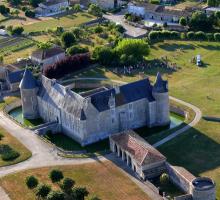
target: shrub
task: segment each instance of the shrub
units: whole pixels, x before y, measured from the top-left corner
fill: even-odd
[[[21,35],[23,33],[24,29],[23,27],[19,26],[15,27],[14,27],[11,32],[12,35]]]
[[[95,27],[94,30],[95,33],[99,33],[103,32],[103,28],[102,27],[98,25],[98,26]]]
[[[200,40],[206,40],[207,38],[205,33],[201,31],[199,31],[195,33],[195,39]]]
[[[82,69],[86,67],[90,64],[90,55],[88,54],[77,54],[79,55],[69,56],[64,59],[59,61],[52,65],[46,66],[43,71],[43,73],[46,77],[50,78],[54,78],[57,79],[62,77],[66,74],[74,72]]]
[[[26,10],[25,12],[25,16],[32,18],[35,18],[35,12],[30,10]]]
[[[73,46],[67,49],[67,50],[68,55],[73,55],[77,54],[88,53],[89,51],[87,47],[83,47],[76,45]]]
[[[92,14],[93,15],[98,17],[102,17],[103,13],[101,9],[98,5],[94,4],[90,4],[89,8],[88,9],[88,13]]]
[[[159,38],[159,31],[151,31],[148,36],[150,41],[158,40]]]
[[[5,136],[4,135],[0,133],[0,140],[3,140],[1,139]]]
[[[214,36],[215,41],[220,41],[220,33],[215,33]]]
[[[3,159],[1,160],[8,161],[13,160],[19,157],[20,155],[21,154],[16,151],[12,149],[12,150],[3,154],[2,154],[1,158]]]
[[[171,31],[171,38],[174,39],[180,39],[181,37],[182,36],[178,33],[180,32],[175,31]]]
[[[51,191],[51,187],[45,184],[40,184],[36,189],[36,196],[42,198],[48,197],[47,196],[50,192]]]
[[[64,47],[67,48],[71,46],[75,43],[76,39],[74,35],[72,34],[74,33],[68,32],[64,32],[61,37],[61,40]]]
[[[62,186],[61,184],[61,188],[64,192],[69,193],[70,193],[71,190],[75,184],[75,181],[70,178],[65,178],[63,181]]]
[[[191,31],[187,33],[187,37],[190,41],[191,40],[195,39],[195,33],[192,31]]]
[[[0,13],[3,15],[9,14],[10,13],[10,9],[8,8],[4,5],[0,5]]]
[[[179,24],[183,26],[186,26],[187,25],[187,21],[185,17],[181,17],[179,21]]]
[[[151,5],[152,4],[156,4],[159,5],[160,4],[160,0],[150,0]]]
[[[160,179],[160,183],[164,185],[168,184],[169,182],[169,175],[165,173],[163,173],[162,175],[161,173]]]
[[[115,26],[115,30],[119,32],[120,33],[124,33],[125,31],[124,27],[122,25],[118,24]]]
[[[28,8],[24,6],[20,9],[24,12],[26,12],[26,11]]]
[[[29,189],[33,189],[33,188],[37,187],[38,183],[38,179],[34,176],[28,176],[26,179],[26,184]]]
[[[48,200],[64,200],[65,198],[65,196],[63,192],[61,191],[52,191],[48,194],[47,199]]]
[[[214,34],[212,33],[207,33],[206,36],[207,40],[210,41],[214,41]]]
[[[63,179],[64,176],[63,175],[62,171],[54,169],[55,170],[53,170],[49,173],[49,177],[53,183],[55,182],[59,182],[62,178]]]

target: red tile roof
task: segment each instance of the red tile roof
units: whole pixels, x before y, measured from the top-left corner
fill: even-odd
[[[129,152],[139,165],[144,165],[156,163],[161,161],[165,161],[166,159],[162,154],[148,143],[134,132],[135,131],[128,130],[130,131],[125,131],[118,134],[117,134],[110,136],[111,139],[124,150],[128,152]]]

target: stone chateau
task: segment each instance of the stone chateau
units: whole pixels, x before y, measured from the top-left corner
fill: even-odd
[[[23,116],[28,119],[34,119],[39,117],[43,118],[45,122],[52,122],[57,124],[58,129],[52,131],[56,132],[60,131],[70,137],[79,142],[82,146],[90,144],[108,137],[108,136],[117,132],[140,127],[145,126],[151,127],[168,125],[170,123],[169,112],[169,104],[168,83],[162,79],[162,78],[159,72],[155,82],[152,86],[148,78],[116,87],[102,87],[82,93],[77,93],[60,84],[54,79],[49,79],[42,75],[41,80],[37,82],[29,70],[25,70],[20,86],[23,111]]]

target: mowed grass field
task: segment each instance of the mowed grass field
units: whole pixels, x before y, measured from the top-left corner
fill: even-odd
[[[95,19],[95,17],[87,13],[83,12],[78,12],[80,13],[66,15],[54,17],[50,19],[41,21],[27,25],[24,25],[24,28],[25,32],[45,31],[48,29],[52,29],[58,27],[62,27],[67,29],[72,27],[77,26],[81,24],[93,20],[91,19]]]
[[[145,70],[145,74],[150,77],[153,82],[157,71],[161,71],[169,81],[170,95],[191,103],[199,107],[202,111],[203,115],[214,116],[220,117],[220,43],[210,42],[173,41],[166,41],[152,45],[149,59],[161,58],[167,56],[168,60],[177,64],[180,69],[174,72],[162,68],[156,67]],[[206,121],[202,119],[196,126],[177,138],[160,147],[159,150],[167,156],[169,162],[175,165],[180,165],[185,167],[197,176],[210,176],[217,182],[217,196],[220,200],[220,123]],[[92,77],[105,77],[118,80],[133,81],[138,79],[138,73],[128,76],[122,75],[118,75],[109,70],[100,67],[98,68],[89,70],[77,75],[81,77],[87,76]],[[189,61],[198,54],[200,54],[205,66],[199,67]]]
[[[95,163],[83,165],[67,166],[55,167],[51,168],[43,168],[24,171],[14,174],[9,175],[5,177],[0,180],[0,184],[6,191],[9,195],[12,200],[31,200],[35,199],[33,191],[29,190],[25,184],[25,178],[30,175],[34,175],[38,178],[40,182],[46,183],[52,185],[48,177],[48,174],[50,170],[55,168],[63,171],[65,177],[69,177],[76,181],[76,186],[84,186],[87,188],[91,195],[96,195],[100,198],[104,200],[150,200],[148,196],[134,183],[118,169],[115,165],[108,161],[104,162],[99,161]]]

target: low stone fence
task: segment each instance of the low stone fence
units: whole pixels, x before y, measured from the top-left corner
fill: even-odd
[[[21,105],[21,100],[18,100],[16,101],[6,105],[3,110],[4,110],[4,112],[8,114],[9,112],[16,108],[20,107]]]
[[[31,129],[35,131],[35,133],[41,136],[41,135],[45,135],[48,131],[51,131],[53,133],[57,133],[61,131],[60,129],[60,125],[56,122],[50,122],[43,124],[33,128]]]
[[[181,116],[186,118],[187,116],[187,112],[180,108],[176,106],[172,105],[170,105],[170,111]]]

